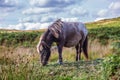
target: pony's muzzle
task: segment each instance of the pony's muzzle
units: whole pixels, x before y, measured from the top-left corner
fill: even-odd
[[[42,66],[48,65],[47,64],[47,62],[41,62]]]

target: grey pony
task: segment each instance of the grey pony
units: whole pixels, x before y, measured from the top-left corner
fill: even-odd
[[[84,54],[86,59],[88,60],[88,49],[87,51],[88,45],[88,31],[83,23],[79,22],[65,22],[60,20],[62,19],[59,19],[57,20],[49,26],[45,33],[44,33],[40,39],[39,44],[38,42],[37,49],[38,53],[40,53],[41,57],[41,61],[42,65],[46,65],[50,56],[51,52],[50,49],[53,42],[56,42],[58,49],[59,58],[59,62],[61,65],[63,61],[62,58],[62,53],[63,47],[75,47],[76,49],[76,61],[79,61],[81,56],[81,52],[82,50]]]

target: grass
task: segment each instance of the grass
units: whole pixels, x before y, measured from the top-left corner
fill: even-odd
[[[113,54],[108,54],[109,52],[109,46],[105,47],[107,46],[101,45],[97,40],[92,42],[89,41],[89,51],[90,61],[85,61],[83,54],[82,56],[82,60],[78,62],[75,62],[75,49],[73,48],[64,48],[63,52],[63,56],[64,64],[62,65],[60,65],[57,63],[58,57],[57,51],[56,50],[53,54],[52,52],[49,62],[50,63],[46,66],[41,66],[39,60],[39,55],[36,51],[36,48],[16,47],[18,48],[10,47],[0,47],[0,53],[1,51],[0,60],[0,79],[3,80],[34,80],[32,79],[37,80],[73,80],[73,79],[76,80],[104,80],[101,78],[105,78],[103,75],[103,67],[102,69],[103,64],[102,63],[104,58],[106,58],[106,55],[109,56]],[[103,53],[107,52],[106,53],[106,54]],[[107,68],[109,66],[108,64]],[[108,49],[103,49],[106,48]],[[116,74],[118,75],[117,72]],[[119,78],[118,76],[117,78]],[[93,46],[94,45],[96,46]]]
[[[72,61],[69,60],[71,59],[66,60],[63,65],[60,65],[55,62],[58,59],[51,61],[51,59],[48,65],[43,67],[43,66],[40,65],[39,60],[38,54],[33,54],[31,55],[27,54],[27,52],[22,52],[25,54],[17,54],[17,56],[15,51],[15,53],[13,52],[14,53],[9,53],[9,56],[8,53],[4,54],[4,55],[1,59],[3,60],[0,66],[0,80],[57,80],[55,79],[60,80],[106,80],[110,79],[109,80],[113,79],[118,80],[120,79],[119,74],[120,76],[120,63],[120,59],[119,55],[116,55],[112,54],[105,58],[101,59],[96,59],[88,61],[86,61],[82,60],[78,62]],[[28,53],[34,49],[25,49],[23,47],[24,51],[26,51],[28,50]],[[8,52],[11,52],[13,50],[8,50]],[[33,51],[33,53],[37,53],[35,52]],[[67,53],[66,57],[68,55]],[[72,54],[71,57],[73,57]],[[17,53],[19,53],[18,51]],[[69,56],[68,58],[70,58]]]
[[[23,56],[25,55],[29,57],[29,56],[34,55],[38,56],[36,59],[40,60],[39,59],[39,53],[38,55],[37,51],[35,47],[16,47],[18,48],[14,47],[7,47],[1,46],[0,49],[1,54],[0,52],[0,58],[3,56],[7,55],[7,56],[12,58],[10,59],[17,58],[19,56]],[[106,55],[110,55],[107,53],[111,53],[110,45],[105,45],[107,46],[102,45],[96,40],[94,41],[89,41],[89,47],[88,45],[89,55],[90,59],[93,60],[98,58],[102,58],[106,56]],[[63,51],[63,57],[64,61],[68,61],[73,62],[75,61],[76,51],[74,47],[70,48],[64,48]],[[50,62],[57,62],[58,57],[58,53],[56,49],[53,53],[53,50],[50,58]],[[85,59],[83,53],[81,53],[82,55],[82,60]]]

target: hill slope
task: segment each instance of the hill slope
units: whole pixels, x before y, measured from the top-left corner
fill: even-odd
[[[105,27],[120,27],[120,17],[116,17],[118,18],[107,19],[101,20],[94,22],[86,23],[86,24],[88,28],[92,28]]]

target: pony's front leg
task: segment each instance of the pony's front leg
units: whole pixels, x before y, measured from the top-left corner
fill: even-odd
[[[81,58],[81,48],[79,44],[75,47],[76,49],[76,61],[79,61]]]
[[[62,52],[63,46],[58,45],[58,49],[59,59],[59,64],[63,64],[62,56]]]

